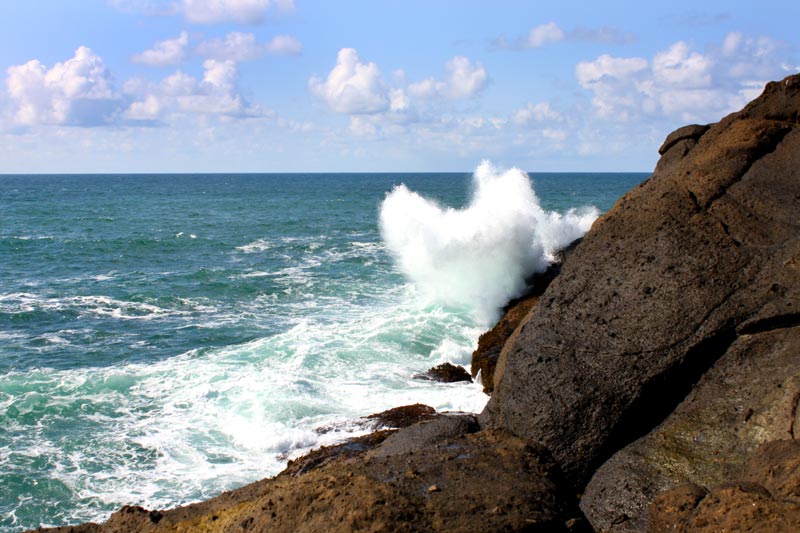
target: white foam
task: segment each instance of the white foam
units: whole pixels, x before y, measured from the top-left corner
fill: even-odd
[[[258,239],[252,242],[245,245],[240,246],[236,247],[236,250],[246,253],[255,253],[264,251],[270,249],[272,246],[271,242],[266,239]]]
[[[168,317],[188,316],[195,312],[206,312],[215,311],[213,307],[200,304],[192,305],[192,310],[174,309],[169,309],[143,302],[125,301],[101,295],[92,295],[72,296],[61,298],[46,297],[32,293],[14,293],[0,294],[0,310],[13,313],[30,312],[37,310],[54,311],[72,310],[83,316],[94,316],[107,317],[123,320],[150,320]],[[183,300],[184,305],[190,300]]]
[[[380,220],[381,233],[400,270],[420,288],[422,295],[430,301],[472,309],[479,321],[488,323],[496,319],[499,308],[524,290],[526,278],[536,271],[543,271],[552,260],[553,253],[587,231],[599,214],[596,208],[588,208],[563,214],[545,212],[541,207],[527,175],[519,169],[500,171],[484,160],[474,173],[472,197],[468,205],[461,210],[441,206],[401,185],[388,194],[381,207]]]

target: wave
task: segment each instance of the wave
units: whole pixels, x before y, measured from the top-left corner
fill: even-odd
[[[468,205],[461,209],[441,206],[400,185],[390,192],[382,203],[380,215],[381,234],[402,273],[419,287],[426,298],[448,305],[471,308],[480,322],[488,323],[496,319],[500,308],[526,288],[526,279],[535,272],[543,272],[552,261],[554,252],[583,235],[600,214],[594,206],[562,213],[544,211],[527,174],[516,168],[500,171],[484,160],[474,172],[472,195]]]

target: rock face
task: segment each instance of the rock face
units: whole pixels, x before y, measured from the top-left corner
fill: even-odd
[[[797,408],[800,397],[800,326],[752,334],[741,334],[723,356],[701,380],[683,403],[655,430],[618,452],[597,471],[586,488],[581,506],[596,528],[617,532],[642,531],[646,528],[648,505],[660,492],[685,484],[710,488],[731,481],[750,478],[741,476],[742,470],[762,444],[772,441],[800,437]]]
[[[556,254],[555,262],[544,272],[535,274],[527,281],[530,288],[527,293],[512,301],[504,308],[503,316],[493,328],[480,336],[478,341],[478,345],[472,356],[471,367],[471,377],[475,379],[480,371],[483,389],[486,394],[491,394],[494,386],[494,372],[503,347],[519,325],[537,303],[540,297],[560,271],[561,265],[566,257],[571,253],[580,241],[578,239]]]
[[[769,532],[786,531],[800,531],[800,444],[793,440],[780,440],[764,445],[744,469],[743,480],[722,484],[710,490],[691,484],[679,486],[658,496],[650,507],[650,533],[675,532],[759,531]]]
[[[768,84],[763,95],[742,110],[709,127],[694,126],[676,131],[662,147],[662,156],[652,177],[623,197],[592,229],[565,262],[561,272],[503,350],[495,375],[495,392],[480,420],[488,426],[501,428],[549,448],[576,489],[585,485],[595,469],[615,451],[649,432],[684,399],[696,381],[738,341],[753,336],[800,324],[800,87],[800,75]]]

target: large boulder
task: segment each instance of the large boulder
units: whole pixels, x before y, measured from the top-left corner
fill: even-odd
[[[800,398],[800,327],[789,327],[751,334],[741,334],[719,361],[703,377],[691,393],[667,419],[652,432],[621,450],[599,468],[587,486],[580,506],[595,528],[616,533],[642,531],[647,528],[648,506],[662,492],[683,485],[713,487],[742,479],[742,471],[759,448],[767,442],[800,437],[800,414],[797,409]],[[681,500],[684,494],[679,489],[673,498],[665,501]],[[668,521],[663,512],[658,520],[663,524]],[[759,477],[748,481],[767,482]]]
[[[484,426],[499,427],[550,449],[575,488],[582,489],[596,468],[616,451],[652,430],[684,399],[698,379],[743,336],[800,324],[800,113],[800,75],[768,84],[760,98],[714,125],[682,128],[668,138],[653,176],[626,195],[599,220],[563,264],[561,272],[504,347],[495,371],[495,391],[480,419]]]

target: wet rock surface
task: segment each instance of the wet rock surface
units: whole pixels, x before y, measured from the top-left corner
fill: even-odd
[[[523,295],[513,300],[503,309],[503,313],[497,324],[479,337],[478,345],[472,356],[470,373],[473,378],[477,378],[479,373],[485,394],[491,394],[494,388],[494,372],[503,347],[519,325],[535,306],[539,298],[558,274],[565,257],[570,254],[581,240],[578,239],[556,255],[556,261],[545,272],[535,274],[528,280],[529,290]]]
[[[402,406],[390,409],[376,414],[368,415],[365,419],[375,428],[403,428],[419,422],[433,418],[437,414],[434,408],[426,405],[417,403],[412,405]]]
[[[426,373],[415,375],[415,379],[425,379],[445,383],[468,382],[472,382],[471,376],[463,367],[451,364],[446,362],[430,369]]]

